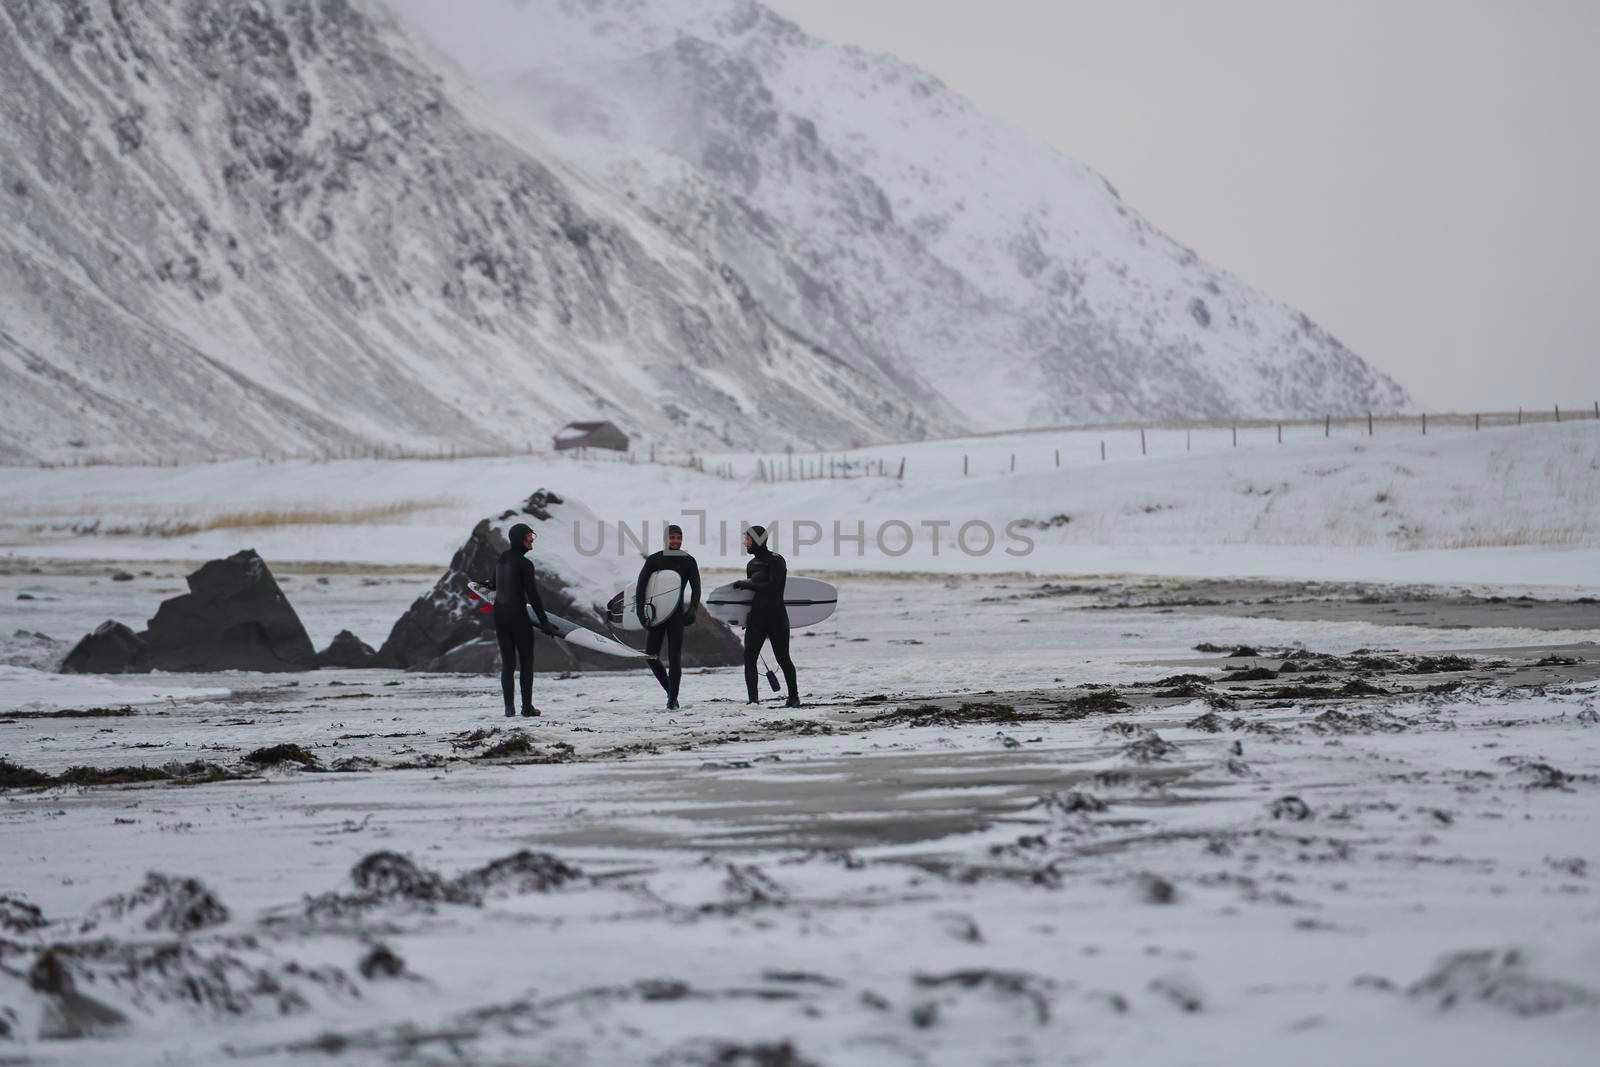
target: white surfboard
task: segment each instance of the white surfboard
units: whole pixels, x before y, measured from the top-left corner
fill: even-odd
[[[644,608],[647,626],[652,628],[669,621],[681,606],[684,588],[681,577],[676,571],[660,570],[651,574],[646,583]],[[607,602],[607,622],[616,629],[639,631],[642,627],[633,603],[638,582],[634,581],[623,588]]]
[[[628,658],[649,658],[645,652],[636,650],[547,611],[546,617],[559,632],[558,637],[568,643],[600,654]],[[485,609],[493,610],[494,592],[469,580],[467,584],[469,593],[481,602]],[[537,626],[537,618],[531,605],[524,605],[530,618]]]
[[[833,614],[837,604],[837,589],[829,583],[812,578],[789,576],[785,582],[784,601],[791,627],[798,628],[822,622]],[[730,625],[744,627],[754,592],[735,588],[731,583],[712,590],[705,602],[710,615]]]

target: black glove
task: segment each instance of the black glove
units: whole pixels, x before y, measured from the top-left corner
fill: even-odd
[[[540,626],[540,631],[548,637],[556,638],[560,636],[561,632],[554,624],[547,622]]]
[[[751,583],[747,580],[738,580],[732,583],[734,589],[747,590],[752,588]]]

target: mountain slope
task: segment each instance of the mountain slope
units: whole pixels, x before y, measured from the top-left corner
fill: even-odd
[[[773,317],[729,264],[659,225],[629,201],[558,162],[526,132],[509,126],[379,8],[346,0],[165,3],[158,0],[3,0],[0,12],[0,270],[0,460],[177,457],[387,446],[521,447],[574,417],[611,417],[633,432],[678,443],[816,444],[910,436],[953,427],[958,420],[918,377],[863,344],[826,344]]]
[[[894,59],[820,42],[752,0],[508,0],[521,17],[508,55],[485,53],[490,61],[516,60],[505,80],[528,113],[566,140],[565,148],[714,255],[739,264],[742,273],[787,322],[819,322],[882,352],[892,363],[933,383],[972,424],[987,427],[1112,418],[1297,415],[1398,409],[1409,401],[1405,392],[1304,316],[1207,263],[1142,220],[1098,174],[983,115],[931,77]],[[425,23],[437,17],[422,5],[399,3]]]

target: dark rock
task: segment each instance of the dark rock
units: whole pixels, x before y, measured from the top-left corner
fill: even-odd
[[[560,505],[565,502],[562,497],[542,488],[537,490],[524,502],[523,511],[541,521],[547,521],[551,518],[550,507]]]
[[[151,620],[145,638],[152,650],[143,659],[146,669],[177,671],[255,670],[262,671],[310,670],[315,668],[315,651],[305,629],[265,563],[254,550],[246,549],[224,560],[212,560],[187,577],[190,593],[163,602]]]
[[[395,668],[464,673],[488,673],[498,670],[498,649],[491,617],[467,591],[468,580],[486,581],[492,579],[497,558],[509,546],[503,530],[486,518],[475,526],[466,542],[456,551],[445,574],[399,618],[379,651],[376,665]],[[540,598],[547,611],[579,622],[581,613],[565,590],[565,584],[536,561]],[[536,640],[536,669],[540,668],[539,651],[545,651],[545,670],[551,657],[560,662],[560,669],[570,669],[577,665],[570,646],[547,640]]]
[[[327,647],[316,655],[317,666],[323,668],[345,668],[358,669],[372,666],[377,655],[376,651],[349,630],[341,630],[333,639]]]
[[[74,647],[61,669],[70,673],[108,673],[152,671],[207,672],[228,670],[291,671],[315,669],[316,657],[310,638],[262,558],[249,548],[223,560],[212,560],[187,577],[190,592],[163,602],[143,633],[135,634],[122,624],[106,623]]]
[[[111,575],[111,579],[116,582],[127,582],[135,580],[135,575],[129,572],[120,570],[115,572]]]
[[[87,635],[68,653],[60,668],[63,673],[109,674],[140,670],[137,664],[148,648],[144,639],[124,624],[109,619]]]

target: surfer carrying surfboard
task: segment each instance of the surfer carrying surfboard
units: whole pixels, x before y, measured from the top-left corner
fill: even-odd
[[[683,535],[681,527],[673,523],[667,527],[667,547],[647,557],[639,575],[634,595],[634,609],[640,624],[648,630],[646,652],[649,657],[649,666],[668,696],[667,710],[677,710],[681,673],[681,654],[685,627],[693,624],[701,599],[701,580],[695,558],[681,548]],[[648,603],[652,576],[667,570],[678,575],[679,592],[667,611],[665,621],[659,621],[660,605]],[[666,646],[668,663],[664,668],[659,657],[664,642]],[[684,606],[684,590],[692,584],[692,599]]]
[[[744,634],[744,669],[749,703],[758,704],[757,663],[763,644],[770,641],[774,655],[786,681],[788,693],[786,707],[800,707],[795,668],[789,654],[790,624],[784,597],[787,573],[784,557],[771,551],[766,543],[767,533],[763,526],[749,526],[743,538],[744,550],[752,557],[747,566],[747,578],[733,583],[735,588],[751,591],[752,597]]]
[[[510,547],[501,554],[496,564],[493,613],[501,658],[501,679],[506,717],[514,716],[514,673],[519,668],[521,673],[522,716],[539,716],[540,712],[532,703],[532,684],[534,633],[535,626],[528,611],[538,618],[538,628],[548,636],[559,636],[559,632],[547,616],[537,589],[534,564],[526,557],[536,536],[528,524],[516,523],[509,532]]]

